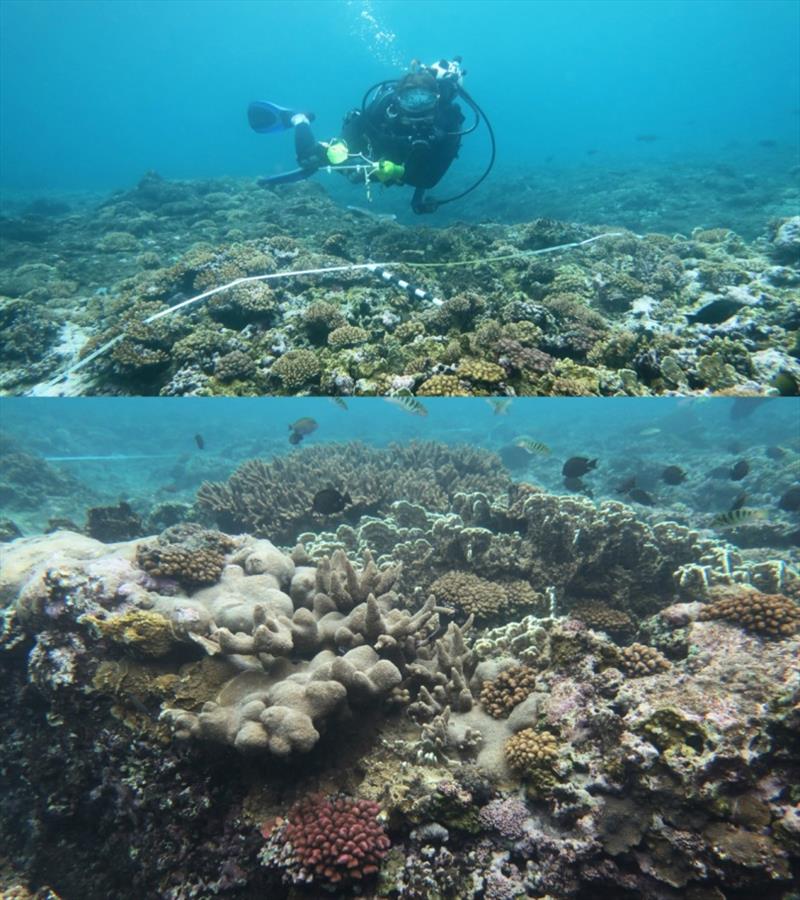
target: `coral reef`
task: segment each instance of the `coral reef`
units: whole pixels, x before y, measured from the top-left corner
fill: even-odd
[[[640,677],[652,675],[669,668],[669,663],[665,656],[655,648],[638,643],[634,643],[622,649],[621,654],[622,668],[629,677]]]
[[[46,389],[47,378],[65,365],[123,331],[126,336],[79,378],[57,386],[67,393],[205,394],[307,393],[372,395],[391,393],[394,380],[405,377],[412,392],[427,395],[647,395],[731,391],[743,394],[796,393],[800,371],[794,297],[798,286],[796,193],[783,184],[784,201],[761,211],[742,237],[725,228],[695,228],[688,210],[705,222],[709,209],[695,205],[701,185],[716,206],[735,186],[763,207],[746,175],[730,180],[711,170],[688,179],[680,211],[661,213],[675,193],[653,185],[633,190],[626,179],[602,191],[582,185],[571,195],[606,197],[591,222],[608,222],[616,235],[548,257],[524,254],[601,234],[601,228],[568,221],[575,211],[562,198],[549,217],[530,220],[525,203],[518,208],[519,225],[509,219],[510,210],[529,192],[525,183],[497,192],[503,200],[470,198],[475,223],[453,223],[442,210],[437,229],[361,216],[335,203],[320,184],[286,185],[280,192],[254,191],[249,180],[160,182],[161,202],[140,186],[55,219],[24,213],[0,221],[0,229],[11,236],[0,256],[0,319],[14,336],[1,360],[0,390]],[[436,307],[363,269],[237,285],[184,311],[145,325],[143,320],[174,302],[240,278],[363,263],[396,260],[396,274],[444,301]],[[739,206],[722,221],[742,221]]]

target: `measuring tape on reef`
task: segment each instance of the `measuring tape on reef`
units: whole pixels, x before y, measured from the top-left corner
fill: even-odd
[[[390,266],[426,269],[461,267],[486,264],[513,259],[546,254],[581,247],[603,239],[626,236],[640,238],[642,236],[626,232],[607,232],[579,241],[533,250],[519,251],[502,255],[446,262],[394,262],[353,264],[274,273],[242,277],[182,301],[143,320],[141,324],[148,325],[208,298],[241,285],[296,277],[319,275],[341,272],[367,271],[375,275],[385,282],[395,285],[415,298],[428,301],[435,306],[441,306],[444,301],[440,298],[389,271]],[[82,369],[121,341],[127,334],[122,332],[99,347],[90,354],[49,381],[46,386],[53,386]]]

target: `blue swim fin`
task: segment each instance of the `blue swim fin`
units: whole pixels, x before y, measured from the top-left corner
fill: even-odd
[[[292,118],[297,111],[266,101],[252,101],[248,108],[248,120],[252,129],[260,133],[270,133],[285,130],[292,127]],[[304,113],[309,121],[314,121],[314,113]]]
[[[298,168],[281,174],[259,178],[257,184],[261,187],[268,187],[273,185],[291,183],[303,180],[315,174],[317,170],[316,168]]]
[[[270,133],[285,130],[291,127],[291,118],[296,112],[267,101],[254,101],[249,104],[248,111],[248,119],[251,128],[260,133]]]

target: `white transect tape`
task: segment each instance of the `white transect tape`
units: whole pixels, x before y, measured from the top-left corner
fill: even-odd
[[[400,262],[355,264],[273,273],[242,277],[182,301],[143,320],[143,324],[150,324],[179,310],[237,286],[250,283],[310,275],[319,275],[340,272],[365,271],[376,273],[385,281],[396,284],[419,299],[428,299],[434,306],[441,306],[443,301],[421,288],[415,287],[408,282],[398,278],[384,267],[392,265],[405,266],[411,268],[434,268],[457,267],[501,261],[509,259],[545,254],[580,247],[602,239],[629,235],[638,238],[642,236],[625,232],[608,232],[583,240],[535,250],[522,251],[491,257],[442,263],[416,263]],[[46,384],[54,385],[83,368],[124,338],[124,331],[107,342],[86,357],[53,378]]]

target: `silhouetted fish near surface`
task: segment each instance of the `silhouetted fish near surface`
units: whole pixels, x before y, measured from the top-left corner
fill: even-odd
[[[766,402],[767,398],[763,397],[746,397],[744,398],[736,398],[733,403],[730,410],[730,418],[736,420],[750,416],[762,404]]]
[[[748,462],[745,460],[740,460],[731,468],[730,475],[731,480],[736,481],[741,480],[749,473],[750,469]]]
[[[415,396],[409,393],[383,397],[387,402],[400,407],[404,411],[414,415],[423,416],[428,416],[428,410],[420,400]]]
[[[646,491],[640,488],[635,488],[628,492],[628,497],[637,503],[648,506],[655,506],[657,501]]]
[[[315,494],[312,504],[312,510],[317,513],[325,515],[330,515],[342,511],[346,506],[352,502],[349,492],[341,493],[337,490],[333,488],[327,488],[319,491]]]
[[[573,457],[566,461],[562,469],[562,475],[568,478],[578,478],[596,467],[598,459],[590,459],[583,457]]]
[[[678,485],[686,480],[686,473],[678,466],[672,465],[665,468],[662,473],[661,478],[666,484],[673,485]]]
[[[202,435],[198,433],[194,437],[195,442],[199,450],[200,449],[204,449],[205,445],[204,439]]]
[[[297,420],[288,426],[290,432],[289,441],[292,444],[298,444],[308,435],[314,432],[318,427],[318,423],[313,418],[307,417],[302,417]]]
[[[346,411],[348,408],[346,401],[342,397],[338,396],[334,396],[329,398],[334,405],[341,409]]]
[[[506,415],[512,402],[512,398],[504,397],[498,398],[486,398],[486,402],[491,406],[494,415]]]

